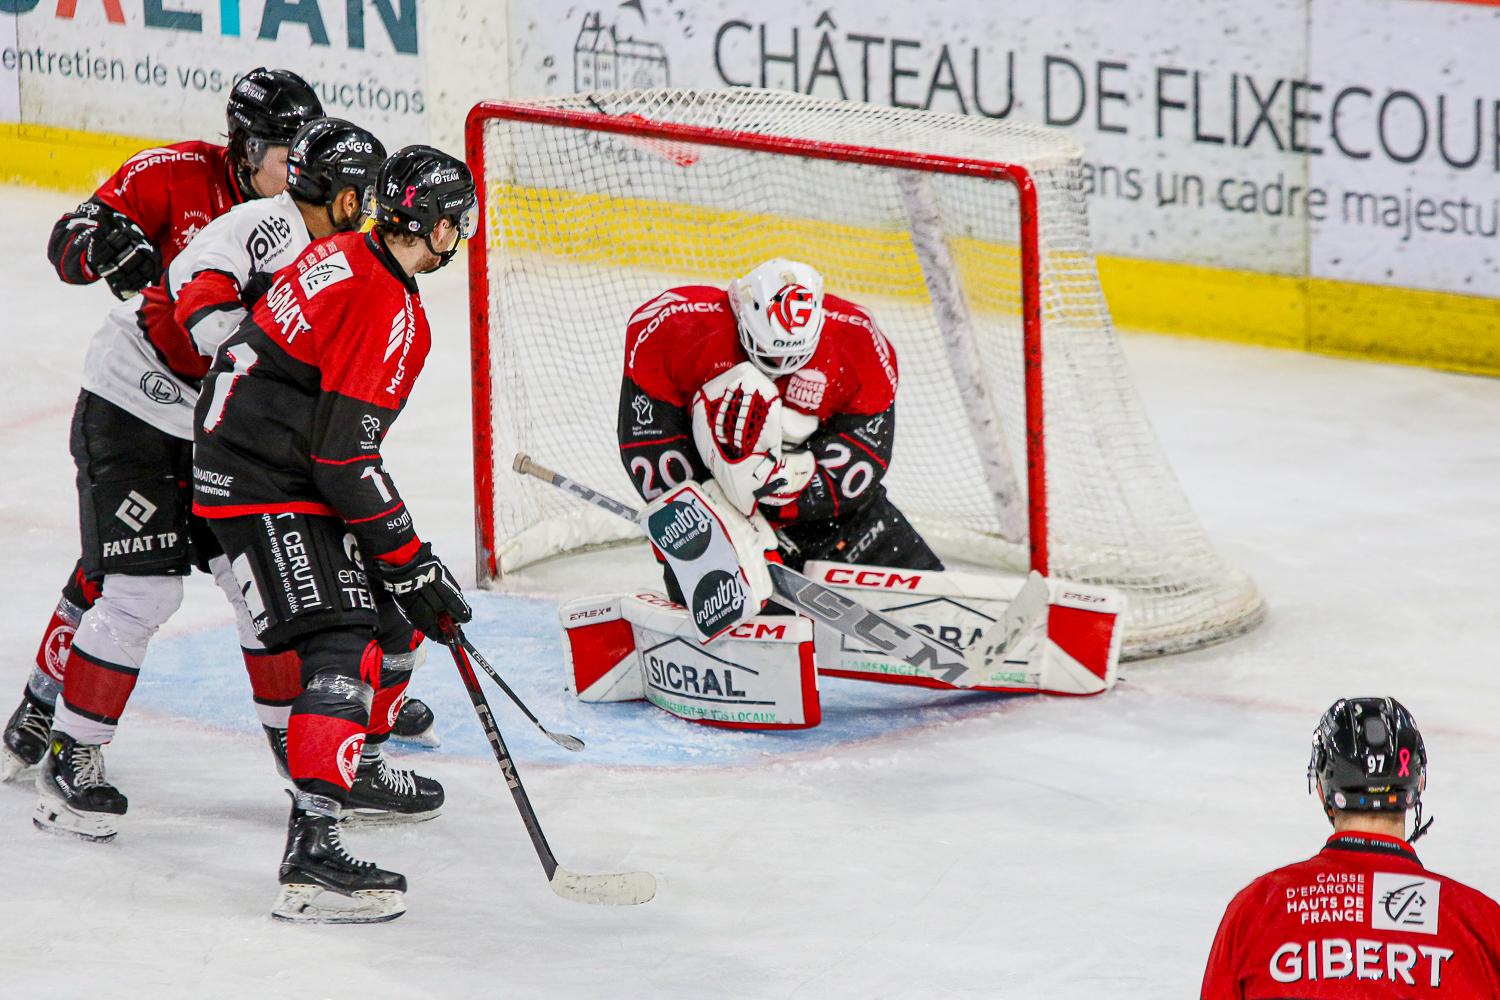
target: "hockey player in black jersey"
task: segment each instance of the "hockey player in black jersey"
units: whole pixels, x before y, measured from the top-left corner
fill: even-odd
[[[274,916],[297,921],[368,922],[392,919],[404,911],[405,877],[351,857],[340,844],[337,822],[351,805],[351,789],[372,718],[395,703],[385,688],[378,637],[394,608],[424,634],[441,634],[446,621],[468,622],[471,612],[452,576],[420,536],[381,455],[382,444],[422,369],[432,339],[414,276],[444,265],[476,227],[475,185],[465,163],[430,147],[412,146],[395,153],[382,166],[372,199],[373,231],[339,235],[312,245],[276,276],[265,297],[219,351],[195,413],[194,512],[209,520],[252,610],[254,628],[268,646],[296,649],[303,664],[304,691],[293,704],[288,730],[288,764],[296,787]]]

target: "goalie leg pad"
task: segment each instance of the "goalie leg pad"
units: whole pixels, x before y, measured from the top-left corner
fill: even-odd
[[[756,616],[738,624],[708,646],[701,643],[687,610],[658,593],[647,591],[632,595],[585,599],[563,605],[560,614],[575,693],[583,701],[647,700],[674,716],[707,725],[743,729],[793,729],[817,726],[821,720],[811,621],[793,616]]]
[[[700,641],[706,643],[759,612],[774,591],[766,565],[767,553],[777,550],[777,537],[761,515],[743,516],[725,501],[721,487],[713,481],[703,484],[688,482],[653,501],[640,516],[641,527],[671,569],[685,599]]]

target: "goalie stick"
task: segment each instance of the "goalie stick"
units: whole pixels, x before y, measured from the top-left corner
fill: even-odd
[[[472,649],[457,624],[450,619],[444,619],[444,638],[504,777],[553,891],[562,898],[575,902],[605,905],[634,905],[647,902],[655,896],[656,881],[653,875],[644,871],[610,874],[587,874],[574,872],[559,865],[545,837],[465,650]]]
[[[985,651],[989,660],[977,659],[971,663],[964,652],[905,626],[886,615],[849,598],[781,564],[767,563],[779,603],[860,642],[930,673],[934,677],[959,687],[972,687],[981,683],[995,667],[994,660],[1004,660],[1004,646],[988,645]],[[532,476],[636,524],[641,512],[541,465],[523,453],[516,454],[512,468],[519,473]]]

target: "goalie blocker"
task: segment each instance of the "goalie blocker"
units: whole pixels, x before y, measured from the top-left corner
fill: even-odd
[[[1012,580],[986,574],[811,562],[808,576],[904,623],[971,652],[982,664],[983,676],[971,687],[960,688],[799,616],[755,616],[742,621],[705,646],[688,610],[655,592],[581,599],[564,605],[560,611],[572,688],[583,701],[647,700],[677,717],[710,725],[751,729],[809,728],[821,722],[817,675],[944,689],[1070,695],[1098,694],[1113,686],[1117,673],[1124,598],[1108,589],[1031,576],[1019,589]],[[1005,653],[985,663],[984,650],[998,648]]]

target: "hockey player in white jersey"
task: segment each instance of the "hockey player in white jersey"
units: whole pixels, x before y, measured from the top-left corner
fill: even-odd
[[[290,262],[312,239],[359,227],[364,192],[384,158],[384,149],[371,133],[338,119],[317,119],[297,130],[288,159],[288,192],[240,206],[206,226],[172,263],[163,279],[137,299],[117,307],[91,343],[72,429],[72,450],[77,464],[84,566],[103,575],[102,596],[81,620],[64,672],[64,684],[37,784],[36,826],[95,840],[111,840],[128,801],[105,778],[101,745],[109,742],[136,680],[148,641],[182,602],[182,577],[196,567],[209,569],[234,606],[258,708],[275,750],[283,747],[286,708],[301,690],[294,657],[269,655],[253,632],[242,595],[211,537],[190,513],[191,421],[199,383],[212,355],[280,267]],[[412,812],[391,793],[413,783],[374,757],[360,770],[371,812],[384,803],[386,812]],[[410,637],[391,667],[410,671]]]

